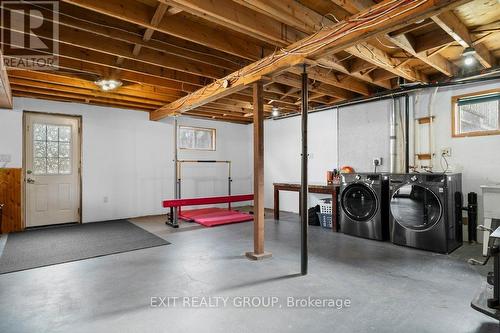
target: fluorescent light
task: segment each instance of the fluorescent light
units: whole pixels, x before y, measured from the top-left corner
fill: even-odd
[[[101,79],[95,82],[95,84],[103,91],[110,91],[114,90],[118,88],[122,85],[122,82],[118,80],[110,79]]]

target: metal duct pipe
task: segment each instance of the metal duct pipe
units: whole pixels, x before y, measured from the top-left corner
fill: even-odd
[[[404,94],[405,104],[405,126],[404,135],[405,157],[405,163],[404,167],[405,173],[409,173],[410,169],[410,125],[409,127],[410,121],[410,97],[407,93],[405,96]]]
[[[389,143],[390,173],[394,173],[398,172],[398,167],[397,138],[397,129],[398,125],[397,116],[398,112],[396,109],[396,99],[392,98],[392,106],[390,112],[390,118]],[[399,109],[399,104],[397,108]]]

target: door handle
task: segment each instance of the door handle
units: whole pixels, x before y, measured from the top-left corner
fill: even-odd
[[[34,184],[35,182],[35,180],[31,178],[27,178],[27,180],[26,180],[28,184]]]

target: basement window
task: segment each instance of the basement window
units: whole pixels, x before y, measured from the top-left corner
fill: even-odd
[[[491,135],[496,135],[500,134],[500,90],[460,96],[456,96],[452,98],[453,111],[452,124],[454,137],[480,136]]]
[[[178,136],[178,141],[179,149],[194,150],[216,151],[216,130],[211,128],[203,128],[195,127],[179,126]]]

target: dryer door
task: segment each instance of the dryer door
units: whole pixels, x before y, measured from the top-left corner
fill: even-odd
[[[422,231],[430,229],[440,220],[442,213],[442,206],[439,199],[434,192],[425,187],[418,184],[409,184],[401,187],[394,192],[391,198],[390,209],[394,220],[403,227],[409,229],[416,231]]]
[[[376,214],[378,207],[378,201],[375,193],[369,186],[362,183],[354,183],[347,186],[342,193],[341,200],[341,205],[344,212],[350,219],[362,222],[370,220]]]

